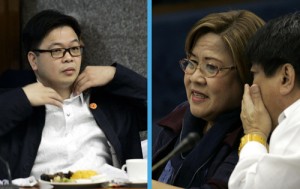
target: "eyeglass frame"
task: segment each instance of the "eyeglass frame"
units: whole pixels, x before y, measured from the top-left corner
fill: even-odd
[[[197,64],[187,58],[184,58],[179,61],[180,67],[184,73],[190,75],[194,74],[197,69],[200,69],[200,71],[204,76],[204,77],[208,78],[212,78],[216,76],[220,71],[227,69],[232,70],[237,68],[237,66],[221,67],[214,65],[210,65],[215,67],[217,68],[217,72],[214,75],[210,76],[206,76],[205,77],[206,73],[203,73],[202,69],[198,66],[200,65],[198,63],[197,65],[193,72],[191,73],[186,72],[184,68],[183,67],[183,63],[185,62],[189,62],[187,63],[191,62],[193,64]]]
[[[47,50],[45,49],[35,49],[31,50],[34,52],[45,53],[47,52],[50,53],[52,58],[62,58],[66,55],[67,51],[72,57],[77,57],[81,56],[84,48],[84,46],[73,46],[75,47],[65,48],[56,48]],[[53,54],[55,50],[59,50],[57,49],[63,49],[64,51],[61,57],[54,57]],[[80,49],[80,55],[73,55],[71,51],[72,48],[76,48],[79,47]]]

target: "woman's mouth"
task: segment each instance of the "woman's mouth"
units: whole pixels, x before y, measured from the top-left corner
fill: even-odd
[[[198,92],[196,91],[192,91],[191,95],[192,101],[197,103],[206,101],[208,98],[208,96],[203,94],[203,93]]]

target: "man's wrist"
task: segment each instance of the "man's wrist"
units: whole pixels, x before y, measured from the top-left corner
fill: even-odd
[[[255,130],[251,131],[248,130],[247,133],[245,130],[244,134],[246,135],[251,134],[259,135],[265,139],[266,142],[268,138],[268,137],[264,132]]]
[[[257,132],[252,133],[249,133],[244,135],[241,139],[240,145],[238,151],[239,154],[242,149],[248,142],[253,141],[258,142],[265,146],[268,150],[268,147],[267,140],[265,135],[261,133],[255,133]]]

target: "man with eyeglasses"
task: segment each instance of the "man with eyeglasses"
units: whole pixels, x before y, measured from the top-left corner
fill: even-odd
[[[62,48],[56,48],[48,50],[38,49],[34,49],[31,51],[36,52],[42,53],[47,52],[52,54],[50,55],[54,58],[63,58],[67,52],[72,56],[75,57],[81,56],[83,49],[83,47],[81,46],[73,46],[75,47],[66,48],[68,49]]]
[[[12,178],[23,178],[32,175],[38,179],[42,173],[64,172],[80,170],[94,170],[99,172],[99,168],[106,163],[118,167],[124,164],[126,159],[137,158],[143,158],[142,154],[139,131],[146,130],[147,125],[146,110],[146,79],[134,72],[116,63],[111,66],[88,66],[80,73],[81,64],[84,47],[81,38],[81,30],[77,21],[72,17],[53,10],[45,10],[32,17],[23,30],[23,42],[26,55],[35,77],[18,78],[21,82],[15,84],[8,89],[2,89],[0,95],[0,155],[10,164]],[[0,179],[7,178],[7,174],[1,170]]]

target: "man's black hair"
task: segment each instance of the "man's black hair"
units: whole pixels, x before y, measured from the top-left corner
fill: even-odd
[[[300,12],[295,12],[269,21],[266,25],[259,29],[250,41],[247,48],[246,53],[252,64],[256,64],[262,66],[266,76],[272,76],[278,69],[282,65],[286,63],[290,63],[294,67],[296,74],[298,82],[300,83],[300,31]]]
[[[38,48],[38,47],[42,41],[46,36],[49,33],[54,29],[63,26],[70,26],[74,30],[80,40],[81,33],[81,29],[79,24],[77,20],[74,18],[70,16],[64,14],[55,10],[45,10],[40,12],[31,18],[26,25],[23,31],[22,38],[24,50],[26,54],[31,50]]]

